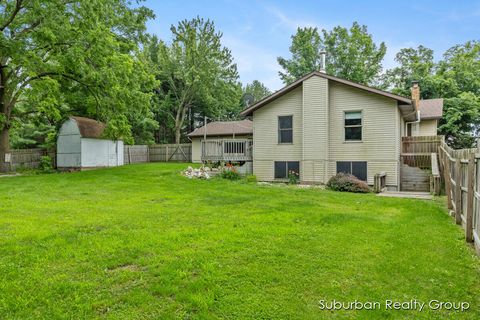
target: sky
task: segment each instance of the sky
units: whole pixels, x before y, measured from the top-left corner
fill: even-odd
[[[397,1],[376,1],[372,0],[356,1],[264,1],[220,0],[216,1],[184,0],[180,1],[166,0],[146,0],[145,5],[154,11],[156,18],[147,23],[148,32],[158,35],[162,39],[168,42],[171,38],[170,26],[184,19],[190,19],[198,16],[213,20],[217,30],[223,33],[222,44],[231,50],[243,85],[257,79],[273,90],[279,90],[283,85],[278,73],[281,69],[277,62],[277,56],[290,57],[289,50],[292,36],[298,27],[312,26],[329,30],[336,26],[350,27],[355,20],[367,26],[369,32],[377,44],[385,42],[387,51],[383,64],[384,70],[395,66],[395,54],[402,48],[422,45],[433,49],[437,60],[441,58],[446,49],[469,40],[480,40],[480,0],[432,1],[411,1],[407,0]]]

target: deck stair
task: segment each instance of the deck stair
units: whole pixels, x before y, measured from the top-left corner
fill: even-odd
[[[418,168],[420,167],[412,167],[408,165],[403,164],[401,168],[401,187],[402,191],[428,192],[430,189],[430,174],[429,170]]]
[[[440,169],[438,165],[438,149],[444,138],[443,136],[418,136],[412,137],[402,137],[402,145],[400,159],[400,191],[425,192],[429,192],[438,194],[440,190],[441,180]]]

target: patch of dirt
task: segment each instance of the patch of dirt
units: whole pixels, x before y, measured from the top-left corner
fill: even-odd
[[[112,267],[109,267],[107,270],[111,272],[118,271],[128,271],[135,272],[142,271],[142,267],[138,266],[140,265],[132,264],[125,264],[116,266]]]

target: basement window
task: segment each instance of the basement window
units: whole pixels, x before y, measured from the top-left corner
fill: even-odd
[[[353,112],[345,112],[344,122],[345,132],[345,141],[362,141],[362,112],[360,111],[357,111]]]
[[[338,161],[336,164],[337,173],[344,173],[351,174],[358,178],[358,179],[363,181],[367,181],[367,162],[363,161]]]
[[[295,172],[299,178],[300,173],[299,166],[299,162],[297,161],[275,161],[274,164],[274,175],[275,179],[288,179],[288,173],[291,171]]]

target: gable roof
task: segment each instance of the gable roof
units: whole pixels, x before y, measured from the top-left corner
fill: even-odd
[[[205,135],[205,129],[207,136],[213,136],[238,135],[246,135],[253,134],[253,121],[245,119],[247,120],[235,121],[219,121],[207,123],[207,125],[196,129],[192,132],[187,135],[190,137],[200,137]]]
[[[76,122],[79,129],[80,134],[82,138],[86,138],[103,139],[103,133],[105,128],[105,124],[96,120],[88,118],[75,116],[69,117]]]
[[[439,119],[442,117],[443,113],[443,99],[427,99],[425,100],[420,100],[419,107],[420,114],[420,118],[423,120],[432,119]]]
[[[328,75],[324,73],[317,71],[313,71],[281,89],[259,101],[253,105],[247,108],[241,112],[241,116],[248,116],[252,114],[256,110],[262,107],[272,101],[287,93],[300,86],[304,81],[313,76],[317,76],[363,90],[390,98],[398,101],[403,104],[412,104],[412,100],[409,98],[397,95],[389,92],[374,88],[364,85],[340,78]]]

